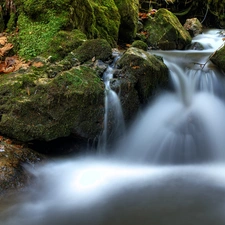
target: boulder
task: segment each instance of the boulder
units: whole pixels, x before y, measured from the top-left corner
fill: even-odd
[[[129,42],[133,41],[136,36],[137,31],[138,27],[138,19],[139,5],[139,1],[137,0],[122,0],[124,1],[118,0],[114,0],[116,5],[118,8],[121,18],[119,30],[119,39],[123,41],[124,42]]]
[[[128,120],[132,118],[136,114],[139,109],[141,105],[147,103],[151,97],[153,97],[160,85],[167,85],[169,77],[168,69],[161,59],[141,49],[133,47],[130,47],[122,56],[117,62],[117,65],[120,70],[117,72],[116,76],[117,80],[112,82],[112,88],[118,87],[120,83],[120,96],[122,104],[124,111],[125,118]]]
[[[63,59],[66,55],[72,51],[73,51],[83,44],[87,39],[86,35],[79,30],[78,29],[74,29],[70,31],[59,30],[52,38],[49,45],[52,47],[46,52],[45,52],[41,54],[45,57],[51,57],[51,61],[59,61]]]
[[[210,58],[211,61],[219,68],[223,71],[225,72],[225,47],[223,44],[223,47],[219,48]]]
[[[146,37],[146,41],[148,45],[154,48],[159,48],[163,50],[179,49],[180,50],[186,48],[184,47],[190,44],[192,39],[190,35],[184,28],[181,24],[176,16],[172,13],[166,9],[159,9],[154,15],[154,17],[149,17],[146,21],[144,25],[144,29],[147,33]]]
[[[116,47],[116,46],[118,39],[120,23],[120,15],[117,7],[114,1],[115,0],[109,0],[105,1],[99,0],[89,0],[90,3],[93,9],[94,15],[95,20],[93,26],[96,32],[94,36],[90,37],[91,38],[101,38],[105,39],[109,42],[112,47]],[[77,2],[81,2],[84,0],[80,0]],[[73,8],[77,11],[78,11],[75,7]]]
[[[31,181],[32,177],[23,166],[27,164],[32,167],[44,160],[46,160],[44,156],[29,149],[20,144],[15,144],[9,139],[4,138],[0,136],[0,190],[0,198],[7,193],[11,191],[20,190],[25,187],[25,185]]]
[[[28,59],[41,55],[48,57],[57,50],[64,53],[64,46],[66,52],[72,51],[71,47],[76,48],[78,43],[76,37],[80,40],[80,35],[74,33],[74,30],[78,30],[85,35],[88,39],[102,38],[107,40],[111,46],[115,47],[118,39],[120,20],[120,14],[113,0],[104,1],[84,0],[79,0],[75,1],[69,0],[64,1],[58,0],[50,2],[45,0],[37,1],[32,0],[28,1],[23,0],[19,1],[16,1],[16,13],[6,16],[13,20],[7,27],[8,30],[13,30],[12,26],[20,28],[16,36],[11,37],[16,51],[22,57]],[[68,41],[68,45],[64,45],[66,41]],[[55,50],[52,48],[58,45]],[[58,52],[57,56],[61,56]],[[81,39],[85,39],[83,36]]]
[[[197,35],[202,33],[203,30],[202,25],[198,19],[196,18],[190,18],[192,19],[187,19],[184,25],[184,28],[189,32],[192,37],[197,36]]]
[[[98,60],[106,61],[109,60],[112,55],[112,49],[108,42],[106,40],[102,39],[92,39],[85,41],[79,48],[74,51],[73,52],[75,57],[82,63],[87,61],[93,59],[93,61]],[[93,58],[94,56],[94,60]]]
[[[131,46],[134,47],[139,48],[146,51],[148,50],[148,45],[144,42],[140,40],[137,40],[133,42]]]
[[[21,71],[0,76],[0,92],[1,114],[0,127],[1,133],[10,137],[21,141],[42,140],[49,141],[61,137],[69,136],[72,133],[85,138],[95,138],[100,132],[102,128],[102,124],[104,113],[104,87],[102,82],[93,69],[86,65],[76,66],[77,61],[72,57],[59,63],[54,67],[45,65],[39,68],[31,68],[26,71]],[[49,76],[52,72],[54,68],[54,76]]]

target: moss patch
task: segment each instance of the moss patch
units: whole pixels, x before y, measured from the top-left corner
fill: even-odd
[[[81,45],[78,49],[73,52],[76,58],[82,63],[91,59],[95,56],[95,60],[99,59],[103,61],[104,61],[110,58],[112,54],[112,50],[110,45],[106,40],[102,39],[91,39],[93,40],[88,40]]]
[[[132,47],[134,47],[147,51],[148,47],[148,45],[144,42],[140,40],[137,40],[132,43]]]
[[[191,43],[191,39],[192,40],[190,35],[183,27],[176,16],[172,13],[165,9],[159,9],[155,15],[155,17],[149,17],[148,21],[144,24],[144,28],[148,33],[147,42],[152,48],[158,47],[165,50],[168,49],[182,49],[186,46]]]
[[[5,75],[0,77],[0,113],[1,117],[0,124],[1,133],[8,136],[22,141],[39,140],[44,140],[48,141],[60,137],[68,136],[69,134],[74,133],[79,136],[87,138],[93,138],[99,134],[101,130],[101,123],[104,114],[103,109],[104,87],[100,79],[92,69],[84,66],[72,67],[71,69],[59,72],[55,78],[48,78],[48,72],[43,69],[31,69],[25,73],[14,73],[10,75]]]
[[[20,31],[14,42],[17,41],[18,54],[22,57],[26,59],[28,59],[36,56],[48,51],[51,46],[50,44],[52,39],[62,27],[65,23],[67,19],[66,20],[66,15],[62,16],[62,14],[60,17],[55,15],[52,15],[50,20],[46,23],[41,21],[33,21],[24,14],[20,14],[18,20],[18,26],[20,30]]]
[[[61,30],[55,34],[51,41],[50,39],[50,43],[51,49],[50,47],[49,51],[43,53],[44,56],[46,57],[51,56],[53,61],[56,61],[61,60],[70,52],[78,48],[83,42],[87,40],[87,38],[85,34],[84,34],[80,31],[76,29],[75,30],[69,31],[65,31]]]
[[[130,47],[118,61],[117,63],[120,68],[122,68],[122,77],[128,78],[135,87],[138,93],[141,104],[147,102],[150,97],[154,94],[159,85],[164,85],[168,83],[168,70],[166,66],[163,62],[153,55],[152,55],[141,49]]]

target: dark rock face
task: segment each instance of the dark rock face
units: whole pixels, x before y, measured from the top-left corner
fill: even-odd
[[[122,0],[124,1],[118,0],[114,0],[116,5],[118,8],[120,15],[121,19],[120,20],[119,35],[119,39],[123,40],[125,42],[129,42],[133,40],[136,36],[136,34],[138,26],[138,17],[139,5],[139,1],[137,0]]]

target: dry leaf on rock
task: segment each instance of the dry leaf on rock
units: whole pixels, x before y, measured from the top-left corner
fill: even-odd
[[[7,52],[11,49],[13,48],[13,44],[9,43],[7,43],[1,48],[0,49],[0,56],[4,56],[6,52]]]
[[[0,45],[4,46],[6,44],[7,40],[8,39],[4,36],[0,37]]]

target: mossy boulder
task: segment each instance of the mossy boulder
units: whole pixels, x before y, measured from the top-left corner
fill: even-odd
[[[147,51],[148,50],[148,46],[145,42],[140,40],[137,40],[133,42],[131,46],[134,47]]]
[[[117,42],[120,22],[120,16],[117,8],[113,0],[78,0],[71,3],[71,7],[73,8],[73,12],[71,15],[71,20],[74,28],[76,28],[80,30],[87,35],[88,38],[103,38],[107,40],[111,45],[111,46],[115,46]]]
[[[13,36],[12,40],[14,44],[15,51],[17,51],[21,57],[28,59],[41,55],[46,55],[59,50],[58,57],[64,50],[54,46],[61,40],[64,43],[63,37],[68,37],[69,41],[65,51],[69,52],[66,50],[73,46],[76,47],[77,42],[76,41],[77,33],[73,43],[71,38],[75,35],[74,30],[79,30],[86,35],[88,39],[102,38],[107,40],[110,44],[110,45],[115,47],[118,39],[120,20],[120,16],[117,8],[113,0],[102,1],[84,0],[79,0],[75,1],[69,0],[64,1],[56,0],[50,2],[47,0],[36,1],[32,0],[24,1],[26,0],[15,0],[17,9],[17,13],[13,15],[9,14],[10,20],[10,24],[7,25],[9,30],[12,30],[12,27],[16,25],[19,31]],[[78,39],[80,40],[79,34]]]
[[[94,25],[95,29],[97,32],[97,37],[93,36],[92,38],[101,38],[105,39],[109,42],[112,47],[115,47],[117,43],[118,39],[120,22],[120,15],[117,7],[114,1],[115,0],[90,0],[90,3],[93,9],[95,21],[94,20]]]
[[[117,66],[121,69],[117,76],[119,78],[119,82],[122,84],[121,88],[121,92],[125,92],[121,96],[122,100],[125,110],[124,109],[125,114],[130,114],[129,109],[132,108],[132,110],[137,112],[141,104],[148,102],[151,97],[155,94],[158,88],[162,85],[167,85],[169,77],[168,69],[167,68],[163,61],[151,54],[143,50],[138,48],[130,47],[122,56],[117,62]],[[139,105],[135,110],[133,107],[133,105]],[[132,99],[128,101],[129,94]],[[122,97],[125,96],[125,99]]]
[[[51,43],[52,40],[67,22],[67,14],[59,15],[53,14],[48,16],[46,15],[45,21],[41,20],[41,16],[36,20],[27,16],[25,13],[20,13],[17,23],[19,28],[19,32],[17,36],[13,36],[12,40],[14,45],[14,49],[22,58],[29,59],[35,57],[42,54],[48,54],[50,48],[52,48]]]
[[[148,35],[146,37],[146,41],[148,45],[154,48],[159,48],[164,50],[179,49],[184,49],[185,47],[186,46],[190,44],[192,39],[189,33],[184,28],[181,24],[176,16],[172,13],[166,9],[160,9],[156,12],[154,17],[149,17],[147,21],[145,22],[144,26],[144,30],[147,31]]]
[[[85,138],[95,138],[100,132],[102,128],[102,123],[104,112],[104,87],[100,79],[90,67],[84,66],[75,66],[68,69],[64,62],[60,67],[54,78],[49,78],[48,73],[49,67],[45,66],[38,68],[31,68],[25,72],[16,72],[9,75],[8,74],[0,76],[0,114],[1,112],[0,129],[1,133],[21,141],[42,140],[49,141],[61,137],[69,136],[72,133]]]
[[[93,61],[94,60],[100,60],[104,61],[109,60],[112,55],[112,49],[109,43],[104,39],[91,39],[84,42],[84,43],[73,52],[74,56],[82,63],[86,61],[90,60],[94,57]]]
[[[63,59],[67,54],[76,49],[83,44],[83,42],[87,40],[87,39],[86,35],[79,30],[77,29],[76,29],[69,31],[65,31],[61,30],[55,34],[50,43],[51,49],[50,47],[49,51],[42,54],[43,56],[47,57],[51,56],[53,61],[56,60],[58,61]]]
[[[225,46],[224,46],[218,50],[211,56],[210,60],[219,68],[225,72]]]
[[[133,41],[136,36],[138,25],[138,19],[139,5],[139,1],[137,0],[122,0],[124,1],[118,0],[114,0],[119,10],[120,15],[121,17],[121,21],[119,29],[119,39],[123,41],[124,42],[129,42]]]

